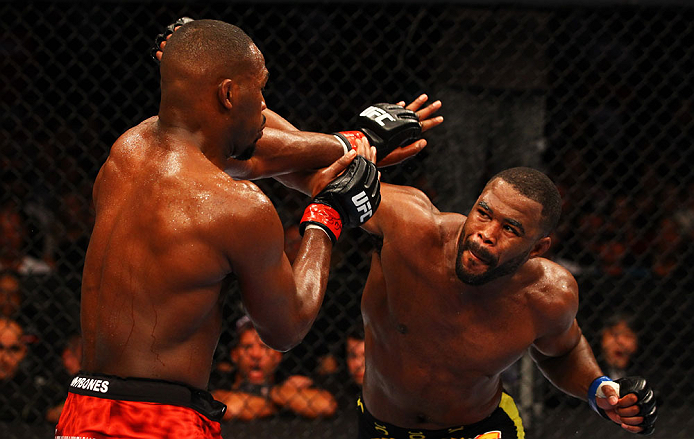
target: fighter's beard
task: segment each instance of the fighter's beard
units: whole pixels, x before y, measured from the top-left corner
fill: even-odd
[[[527,261],[530,251],[525,252],[497,266],[498,260],[481,247],[471,241],[467,240],[459,245],[458,253],[456,263],[456,274],[459,279],[466,284],[474,286],[482,285],[500,277],[514,273],[518,270],[521,265]],[[485,272],[478,274],[473,274],[467,271],[464,266],[462,260],[462,255],[465,250],[469,250],[472,248],[475,254],[483,258],[489,265]]]

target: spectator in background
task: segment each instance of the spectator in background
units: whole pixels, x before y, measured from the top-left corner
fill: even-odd
[[[353,409],[357,401],[363,383],[365,368],[364,339],[364,326],[360,316],[348,329],[345,334],[339,349],[344,353],[336,355],[329,354],[321,358],[317,373],[320,377],[322,387],[326,388],[336,397],[339,409],[356,423],[356,413]]]
[[[66,335],[79,329],[79,296],[73,291],[62,286],[66,279],[52,276],[21,276],[15,272],[8,270],[0,270],[0,316],[14,321],[22,327],[25,341],[30,345],[33,359],[32,364],[52,374],[60,354],[60,350]]]
[[[237,323],[238,342],[231,352],[231,359],[236,368],[236,375],[230,389],[219,388],[212,392],[214,397],[228,406],[223,420],[227,421],[237,419],[246,421],[254,419],[268,417],[284,411],[310,418],[333,416],[337,408],[336,400],[328,391],[314,387],[313,379],[302,375],[294,375],[280,381],[277,376],[277,370],[282,358],[282,353],[271,349],[263,343],[248,317],[243,316]]]
[[[49,386],[45,377],[35,373],[28,365],[30,360],[28,356],[29,350],[26,342],[23,328],[15,321],[4,317],[0,317],[0,408],[0,421],[6,422],[19,420],[27,422],[37,422],[42,420],[45,410],[54,400],[57,390]]]
[[[628,252],[628,248],[625,242],[624,234],[607,231],[604,231],[599,235],[599,239],[595,246],[598,258],[598,271],[601,275],[605,275],[613,277],[618,277],[625,274],[625,264],[624,260]]]
[[[53,379],[58,387],[63,387],[63,391],[60,393],[60,397],[63,398],[61,402],[49,408],[46,412],[45,419],[51,423],[57,423],[63,408],[67,394],[68,386],[71,377],[77,375],[81,368],[82,344],[82,339],[80,334],[75,333],[68,337],[67,341],[62,351],[61,356],[62,370],[55,375]]]
[[[84,260],[94,219],[93,212],[89,205],[90,195],[83,190],[81,191],[70,191],[62,193],[60,199],[60,207],[57,213],[57,238],[56,261],[57,269],[64,275],[71,274],[81,279]],[[77,290],[80,284],[76,284]]]
[[[22,275],[41,275],[50,274],[52,271],[51,267],[44,261],[28,254],[26,250],[27,230],[19,209],[17,205],[12,202],[6,202],[0,208],[0,269],[13,270]]]
[[[22,297],[20,289],[20,282],[18,276],[14,273],[10,271],[0,271],[0,316],[8,318],[16,318],[19,314],[22,302]]]
[[[360,390],[363,383],[365,368],[364,343],[364,329],[361,317],[350,329],[346,335],[345,342],[345,361],[350,378],[349,384],[351,389],[355,390],[354,395],[356,397],[356,389]]]
[[[605,374],[614,380],[629,376],[636,372],[632,370],[633,364],[633,359],[639,348],[639,341],[635,325],[635,318],[629,314],[617,314],[609,318],[601,331],[600,340],[600,348],[598,351],[598,360]]]
[[[25,293],[22,287],[22,282],[23,278],[15,272],[10,270],[0,270],[0,316],[14,321],[24,329],[25,338],[30,340],[32,343],[38,341],[38,332],[35,322],[38,312],[36,303],[26,300]]]
[[[685,247],[692,244],[685,244],[681,231],[673,217],[666,217],[661,220],[652,243],[652,257],[651,272],[658,278],[663,278],[667,277],[679,268],[680,258],[685,258]]]

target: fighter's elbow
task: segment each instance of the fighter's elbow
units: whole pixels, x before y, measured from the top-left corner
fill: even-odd
[[[238,160],[231,158],[226,161],[224,172],[235,180],[255,180],[264,177],[254,158],[247,160]]]
[[[274,331],[271,333],[260,335],[263,342],[272,349],[281,352],[286,352],[297,346],[302,341],[305,336],[307,331],[298,332],[289,330],[283,331]]]

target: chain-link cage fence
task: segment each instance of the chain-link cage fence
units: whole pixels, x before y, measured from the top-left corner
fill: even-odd
[[[426,135],[430,145],[414,159],[382,171],[383,181],[414,186],[424,191],[441,210],[466,213],[489,176],[506,167],[524,165],[545,170],[561,190],[565,209],[548,256],[568,268],[579,282],[581,298],[578,319],[606,372],[621,374],[607,362],[616,356],[629,373],[646,376],[657,390],[661,414],[654,437],[694,438],[694,404],[692,339],[694,234],[694,9],[674,6],[555,7],[446,4],[326,4],[46,3],[14,2],[0,4],[2,86],[0,251],[1,283],[0,309],[24,329],[20,341],[2,338],[0,430],[6,438],[49,437],[55,424],[45,416],[62,401],[76,360],[73,335],[78,333],[81,271],[93,221],[90,187],[114,140],[128,128],[158,111],[159,71],[148,52],[154,36],[177,17],[216,18],[238,25],[250,35],[264,53],[271,78],[265,93],[268,106],[304,131],[329,132],[352,128],[355,115],[369,103],[413,100],[422,91],[443,102],[444,124]],[[224,437],[356,437],[355,388],[346,375],[346,334],[360,319],[360,300],[373,246],[365,232],[353,229],[336,245],[325,303],[306,341],[282,357],[277,376],[305,375],[334,395],[339,409],[332,417],[312,419],[285,410],[261,420],[224,422]],[[505,385],[516,397],[530,437],[630,437],[588,410],[586,404],[558,392],[525,357],[504,374]],[[230,386],[233,381],[232,349],[237,340],[235,324],[243,314],[234,285],[226,295],[224,330],[217,350],[211,386]],[[270,179],[257,182],[273,202],[287,229],[287,246],[296,238],[294,227],[308,199]],[[607,320],[624,314],[632,324],[604,329]],[[617,339],[615,353],[602,348],[602,340]],[[10,364],[20,362],[16,374]]]

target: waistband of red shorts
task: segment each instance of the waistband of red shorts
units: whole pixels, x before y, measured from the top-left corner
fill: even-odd
[[[209,392],[182,383],[155,379],[131,377],[125,378],[111,375],[80,372],[70,381],[69,392],[77,394],[106,399],[129,401],[147,402],[187,407],[197,411],[211,420],[220,422],[226,410],[226,405],[219,401],[215,400]]]

